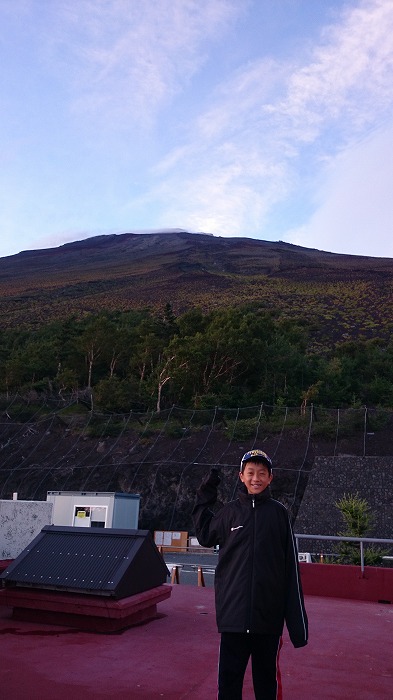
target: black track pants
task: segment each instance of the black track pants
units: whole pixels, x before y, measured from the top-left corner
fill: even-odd
[[[218,700],[241,700],[244,676],[250,656],[252,664],[252,672],[254,691],[256,700],[275,700],[279,697],[278,690],[278,657],[280,646],[280,635],[269,635],[238,633],[221,633],[218,679]]]

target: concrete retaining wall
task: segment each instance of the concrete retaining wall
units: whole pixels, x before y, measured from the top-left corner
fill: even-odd
[[[41,531],[45,525],[49,525],[53,524],[52,515],[53,504],[45,501],[36,501],[0,500],[0,560],[16,558]]]
[[[393,457],[371,457],[340,456],[336,457],[316,457],[294,526],[295,531],[300,534],[338,535],[344,528],[342,516],[334,504],[345,495],[358,493],[361,498],[365,498],[370,506],[375,519],[373,531],[369,536],[389,539],[393,538]]]

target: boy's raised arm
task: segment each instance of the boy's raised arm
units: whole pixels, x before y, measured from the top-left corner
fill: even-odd
[[[216,468],[212,468],[207,478],[205,478],[197,491],[196,499],[192,514],[194,522],[197,539],[202,546],[209,547],[219,544],[218,539],[218,535],[212,523],[215,513],[209,508],[217,502],[217,489],[220,482],[219,470]]]

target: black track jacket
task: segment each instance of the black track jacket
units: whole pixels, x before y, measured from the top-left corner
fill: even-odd
[[[281,635],[285,620],[293,646],[298,647],[306,645],[308,636],[308,622],[304,604],[299,572],[296,546],[287,510],[280,502],[272,499],[269,488],[254,497],[240,490],[238,498],[224,506],[215,515],[209,507],[216,502],[219,478],[215,472],[198,490],[193,514],[197,537],[200,544],[206,547],[219,545],[219,557],[215,577],[215,594],[217,627],[219,632],[274,634]]]

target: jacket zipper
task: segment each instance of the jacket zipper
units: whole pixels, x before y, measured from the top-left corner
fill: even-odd
[[[252,542],[252,553],[251,566],[250,585],[249,608],[249,616],[247,633],[250,633],[251,622],[252,608],[253,593],[254,583],[254,578],[253,573],[254,567],[255,545],[255,498],[252,498],[253,519]]]

